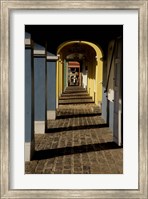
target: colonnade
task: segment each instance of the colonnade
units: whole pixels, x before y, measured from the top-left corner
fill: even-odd
[[[32,42],[31,38],[31,34],[25,32],[25,160],[31,160],[34,149],[34,133],[38,133],[42,134],[45,133],[47,126],[47,120],[54,120],[56,117],[56,74],[58,56],[52,54],[47,51],[45,46]]]
[[[66,42],[57,47],[57,55],[53,54],[47,50],[46,45],[42,45],[36,42],[33,42],[31,38],[31,34],[26,32],[25,35],[25,161],[31,160],[34,150],[35,145],[34,138],[34,134],[38,133],[42,134],[46,132],[47,124],[47,120],[56,120],[56,110],[58,107],[58,101],[60,96],[64,90],[67,85],[67,63],[65,58],[67,54],[63,54],[67,51],[63,48],[69,46],[78,42],[86,47],[89,52],[86,56],[90,54],[90,57],[83,61],[81,73],[86,74],[87,70],[87,86],[87,90],[90,95],[94,101],[96,105],[102,107],[102,115],[107,123],[107,117],[109,117],[111,125],[114,121],[113,120],[114,111],[111,106],[107,111],[108,105],[108,101],[113,102],[113,99],[111,99],[112,93],[109,93],[115,88],[111,88],[112,80],[110,80],[108,89],[107,94],[109,95],[104,94],[107,76],[108,76],[109,61],[106,62],[102,59],[103,55],[99,47],[94,44],[90,42],[82,41],[76,41]],[[114,77],[115,73],[112,66],[112,75]],[[120,68],[122,64],[118,64]],[[113,131],[115,129],[111,126]],[[118,141],[118,134],[116,140]],[[113,80],[113,77],[109,78]],[[122,54],[120,51],[120,56]],[[121,96],[119,97],[121,101]],[[119,73],[121,74],[121,70]],[[113,107],[114,108],[114,102]]]

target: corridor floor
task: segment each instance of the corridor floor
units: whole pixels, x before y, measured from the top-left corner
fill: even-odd
[[[102,118],[99,110],[94,103],[90,103],[86,104],[78,104],[60,105],[57,111],[57,120],[51,120],[47,122],[47,131],[44,135],[42,134],[35,134],[35,154],[33,160],[25,163],[25,173],[28,174],[123,174],[123,148],[119,147],[114,143],[112,141],[112,132],[104,122]]]

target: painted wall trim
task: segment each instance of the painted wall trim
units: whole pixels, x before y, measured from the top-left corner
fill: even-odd
[[[46,52],[45,50],[33,50],[33,54],[36,56],[41,56],[39,55],[45,56]]]
[[[47,113],[47,120],[55,120],[56,118],[56,111],[54,110],[48,110]]]
[[[59,57],[57,56],[47,56],[46,58],[48,62],[48,60],[52,61],[53,59],[53,61],[58,60]]]
[[[30,46],[31,48],[31,38],[25,38],[25,46]]]
[[[35,130],[35,134],[44,134],[45,132],[45,121],[34,121]]]
[[[34,139],[30,142],[26,142],[25,145],[25,152],[24,150],[25,154],[25,161],[31,161],[32,158],[35,150],[35,143]]]

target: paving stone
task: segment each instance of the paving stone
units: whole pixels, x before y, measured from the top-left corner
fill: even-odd
[[[60,105],[57,111],[57,119],[47,121],[47,131],[44,135],[40,134],[35,134],[35,159],[29,162],[25,162],[25,173],[28,174],[32,173],[45,174],[119,174],[123,173],[123,148],[119,147],[113,143],[112,133],[110,129],[106,126],[100,114],[100,111],[96,105],[92,103],[90,104],[76,104]]]
[[[45,169],[44,172],[44,174],[53,174],[53,171],[50,169]]]

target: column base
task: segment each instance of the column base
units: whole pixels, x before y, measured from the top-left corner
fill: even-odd
[[[30,142],[25,142],[25,152],[24,150],[25,154],[25,161],[31,161],[34,153],[35,151],[35,140],[34,139]]]
[[[121,146],[122,145],[118,138],[114,136],[113,137],[113,141],[119,146]]]
[[[47,120],[55,120],[56,118],[56,111],[54,110],[48,110],[47,113]]]
[[[35,128],[35,134],[44,134],[45,132],[45,121],[36,121],[34,122]]]

